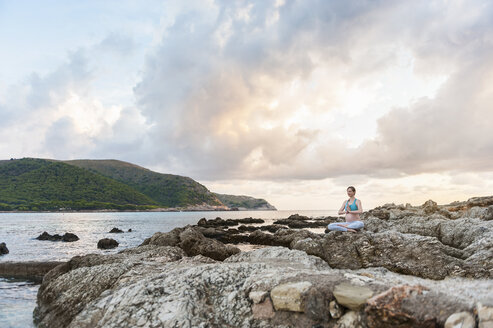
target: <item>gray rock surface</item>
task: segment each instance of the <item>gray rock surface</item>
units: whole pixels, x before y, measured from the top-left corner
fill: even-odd
[[[236,254],[219,263],[201,255],[190,257],[179,247],[146,245],[111,255],[90,255],[75,258],[49,272],[40,287],[35,315],[39,327],[217,327],[221,326],[238,327],[325,327],[344,326],[349,322],[366,324],[373,321],[375,327],[383,322],[377,320],[382,312],[393,313],[392,320],[413,320],[418,323],[430,319],[442,326],[450,315],[460,312],[473,313],[479,302],[484,307],[493,305],[493,290],[490,281],[476,281],[460,278],[437,281],[396,274],[381,268],[373,268],[355,271],[330,268],[326,262],[317,257],[308,255],[304,252],[280,247],[272,247]],[[366,302],[364,307],[353,313],[341,305],[341,311],[347,313],[339,319],[331,318],[329,311],[330,302],[335,301],[334,290],[343,284],[364,287],[371,291],[374,296]],[[272,304],[273,292],[281,286],[295,286],[304,285],[302,292],[291,294],[291,301],[301,300],[301,305],[295,312],[288,308],[276,310]],[[388,309],[381,304],[390,295],[408,295],[405,302],[392,304],[393,308]],[[407,293],[401,286],[423,286],[423,293]]]
[[[90,255],[74,258],[47,273],[39,290],[35,318],[39,327],[324,327],[437,327],[467,324],[484,328],[493,326],[493,197],[483,197],[441,206],[430,200],[420,206],[387,204],[363,214],[365,229],[358,233],[331,232],[326,234],[317,234],[306,230],[284,229],[282,224],[275,225],[274,233],[263,232],[259,227],[247,226],[229,229],[234,223],[223,219],[201,220],[199,226],[178,228],[166,233],[156,233],[139,247],[111,255]],[[221,242],[240,242],[284,247],[268,247],[240,253],[238,248]],[[313,221],[299,215],[284,223],[305,226]],[[325,223],[335,220],[329,217],[319,219]]]
[[[473,198],[466,202],[447,205],[438,205],[430,200],[419,206],[387,204],[363,214],[364,228],[361,232],[354,234],[331,232],[324,234],[317,234],[306,230],[282,229],[281,223],[292,226],[293,222],[301,227],[322,224],[335,221],[333,217],[321,218],[318,223],[310,222],[308,217],[294,216],[284,220],[278,220],[274,233],[263,232],[261,227],[241,226],[239,230],[246,233],[233,232],[216,228],[210,231],[201,230],[207,236],[226,243],[247,243],[257,245],[280,246],[301,250],[324,259],[331,267],[353,269],[373,267],[384,267],[394,272],[433,279],[442,279],[452,276],[476,278],[493,278],[493,221],[489,216],[493,210],[493,197]]]
[[[174,246],[182,248],[188,256],[202,255],[217,260],[223,260],[232,255],[241,252],[238,248],[230,245],[226,245],[214,239],[207,238],[201,233],[199,228],[188,227],[182,228],[178,228],[166,233],[156,233],[150,238],[145,240],[142,245]]]

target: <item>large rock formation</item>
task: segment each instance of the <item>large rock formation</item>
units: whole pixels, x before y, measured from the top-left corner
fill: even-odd
[[[273,233],[263,232],[271,226],[248,226],[234,231],[225,227],[197,228],[206,236],[227,243],[244,243],[273,246],[282,246],[302,250],[323,259],[333,267],[353,269],[372,267],[383,267],[395,272],[433,279],[443,279],[448,276],[458,276],[476,278],[493,278],[493,220],[489,219],[493,204],[493,198],[477,198],[455,205],[438,206],[435,202],[429,201],[418,207],[388,204],[365,213],[363,217],[365,224],[364,230],[356,234],[337,232],[330,232],[326,234],[317,234],[306,230],[294,229],[282,229],[283,225],[302,228],[319,226],[336,221],[332,217],[310,220],[306,217],[294,216],[284,220],[278,220]],[[481,208],[478,204],[486,206]]]
[[[201,220],[199,226],[178,228],[166,233],[156,233],[139,247],[111,255],[90,255],[79,257],[55,268],[46,275],[39,290],[35,317],[40,327],[334,327],[451,327],[457,325],[486,327],[493,324],[493,241],[492,198],[473,198],[465,202],[441,206],[430,200],[421,206],[387,204],[363,214],[366,229],[357,233],[330,232],[324,235],[301,229],[286,229],[284,225],[305,226],[319,226],[339,219],[329,217],[316,220],[300,216],[293,216],[272,226],[240,226],[229,220]],[[238,248],[223,243],[244,243],[275,246],[240,253]]]
[[[396,274],[380,268],[353,271],[333,269],[323,260],[300,251],[279,247],[273,247],[235,254],[221,263],[200,255],[189,257],[179,247],[145,245],[113,255],[92,255],[77,257],[51,271],[45,278],[39,292],[35,316],[39,327],[279,327],[333,327],[339,325],[377,327],[407,326],[424,327],[443,326],[448,317],[456,313],[465,312],[472,315],[480,306],[484,313],[493,306],[492,286],[490,281],[477,281],[459,278],[436,281]],[[340,313],[333,312],[336,307]]]

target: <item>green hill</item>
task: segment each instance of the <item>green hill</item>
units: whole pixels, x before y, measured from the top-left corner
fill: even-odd
[[[39,159],[25,158],[7,161],[0,161],[0,210],[57,210],[61,208],[68,208],[76,210],[87,209],[148,209],[158,207],[159,203],[125,184],[78,167],[61,162]]]
[[[204,186],[190,178],[176,175],[158,173],[130,163],[114,160],[73,160],[64,162],[85,169],[86,169],[123,183],[131,187],[152,199],[160,205],[164,207],[183,207],[206,204],[212,206],[223,206],[220,200]]]
[[[241,210],[276,210],[276,208],[263,199],[254,198],[249,196],[241,196],[222,194],[214,193],[217,197],[222,203],[231,208],[237,208]]]

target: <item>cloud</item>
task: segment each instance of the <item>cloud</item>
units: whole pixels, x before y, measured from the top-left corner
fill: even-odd
[[[67,61],[47,74],[32,74],[22,82],[8,88],[0,104],[2,114],[0,151],[8,156],[24,154],[28,156],[118,158],[166,172],[187,175],[203,180],[238,180],[279,181],[334,179],[334,183],[352,178],[364,183],[372,178],[386,178],[446,171],[487,171],[491,160],[493,135],[487,123],[493,118],[489,106],[492,102],[492,30],[493,4],[479,0],[466,3],[393,2],[385,1],[359,2],[310,0],[306,1],[204,1],[166,4],[160,26],[154,26],[153,48],[143,48],[143,40],[124,32],[108,34],[93,44],[69,53]],[[67,140],[57,140],[57,135],[65,135]]]
[[[460,168],[476,170],[489,161],[491,133],[486,126],[491,117],[487,104],[491,102],[489,77],[491,72],[491,5],[484,2],[451,5],[409,2],[391,3],[383,1],[353,4],[338,1],[270,2],[218,1],[213,7],[187,9],[179,14],[163,35],[160,46],[148,58],[141,81],[135,88],[137,106],[152,126],[150,138],[161,155],[156,157],[163,169],[182,172],[204,179],[246,178],[251,179],[318,179],[354,174],[388,177]],[[398,74],[407,74],[397,89],[403,95],[393,95],[393,82],[400,83]],[[478,141],[477,131],[489,137]],[[369,99],[370,103],[358,102],[358,96]],[[419,85],[428,83],[431,87],[420,90]],[[353,133],[357,140],[350,140]]]

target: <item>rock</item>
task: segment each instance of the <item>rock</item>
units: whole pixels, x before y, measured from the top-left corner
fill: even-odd
[[[362,328],[366,326],[362,323],[362,320],[358,313],[354,311],[349,311],[340,318],[337,322],[337,323],[335,327],[340,328]]]
[[[445,328],[474,328],[476,323],[474,318],[471,313],[467,312],[458,312],[460,313],[455,313],[449,316],[446,321],[444,327]]]
[[[72,233],[65,233],[62,237],[61,241],[62,240],[64,242],[74,242],[79,240],[79,237],[76,235]]]
[[[329,304],[329,311],[332,318],[336,319],[340,318],[343,314],[343,312],[342,310],[336,301],[331,301]]]
[[[439,290],[433,291],[421,285],[399,285],[375,296],[368,300],[365,309],[368,327],[428,327],[443,326],[445,322],[452,314],[465,311],[469,309],[467,305],[444,295]]]
[[[288,217],[289,220],[310,220],[310,218],[306,216],[302,216],[298,214],[293,214]]]
[[[487,207],[483,214],[482,214],[480,218],[487,221],[493,220],[493,205],[489,205],[491,206]]]
[[[274,307],[277,311],[282,310],[298,312],[304,312],[304,304],[303,299],[304,295],[312,285],[310,282],[304,281],[300,282],[283,284],[277,286],[271,290],[270,294]]]
[[[0,243],[0,255],[8,254],[9,252],[8,247],[7,249],[6,243]]]
[[[132,232],[132,231],[131,227],[130,230],[129,228],[127,232]]]
[[[264,231],[268,231],[272,233],[274,233],[281,229],[286,229],[286,227],[282,225],[274,224],[273,225],[259,226],[260,230]]]
[[[62,240],[62,236],[61,236],[58,234],[52,235],[44,231],[42,234],[37,237],[36,238],[36,239],[41,240],[55,241],[59,241]]]
[[[253,304],[252,309],[253,318],[256,319],[269,319],[274,318],[275,314],[271,299],[268,296],[266,299],[261,302]]]
[[[365,304],[366,300],[372,296],[373,292],[370,288],[362,286],[356,286],[346,283],[342,283],[344,284],[337,285],[334,291],[334,295],[338,303],[348,308],[353,310],[357,310]]]
[[[474,306],[480,301],[488,305],[493,301],[489,292],[490,284],[486,279],[478,282],[470,279],[457,278],[435,281],[397,274],[381,268],[367,269],[355,272],[330,268],[327,263],[318,257],[308,255],[304,252],[283,247],[272,247],[234,254],[221,263],[200,255],[188,258],[181,248],[148,244],[114,254],[102,255],[92,254],[71,259],[68,263],[58,266],[46,274],[39,289],[35,317],[38,327],[88,327],[133,327],[140,326],[173,327],[221,327],[227,325],[235,327],[332,327],[352,322],[357,327],[365,317],[374,323],[373,327],[390,327],[389,322],[384,322],[377,317],[385,307],[379,302],[378,312],[372,307],[359,310],[356,315],[350,314],[342,317],[337,321],[329,315],[329,303],[334,300],[333,291],[342,283],[363,284],[375,292],[379,300],[394,306],[387,308],[389,313],[405,313],[404,322],[427,322],[435,322],[440,328],[451,314],[465,311],[472,312]],[[273,301],[266,292],[275,295],[275,288],[284,285],[295,285],[301,282],[312,284],[298,299],[304,305],[297,308],[303,311],[273,311]],[[391,289],[417,280],[425,287],[421,294],[413,291],[399,298],[399,293],[392,293],[387,300],[384,296]]]
[[[32,280],[37,282],[41,282],[45,274],[59,265],[63,264],[64,262],[49,261],[45,262],[30,261],[28,262],[0,262],[0,277],[7,277],[20,278]]]
[[[202,226],[207,225],[207,219],[203,218],[201,218],[197,223],[197,225]]]
[[[178,246],[180,243],[180,233],[184,231],[185,228],[176,228],[172,230],[169,232],[164,233],[158,232],[156,233],[151,237],[145,240],[141,245],[141,246],[145,245],[168,246]]]
[[[79,240],[78,236],[72,233],[66,233],[62,236],[58,235],[60,234],[51,235],[45,231],[35,239],[42,240],[54,241],[73,242]]]
[[[212,258],[212,259],[222,261],[232,255],[241,252],[238,248],[232,246],[226,245],[216,240],[207,238],[198,231],[192,228],[188,228],[179,235],[180,242],[179,247],[183,249],[188,256],[203,255]]]
[[[203,218],[198,221],[197,225],[206,227],[210,227],[229,226],[234,226],[238,225],[238,222],[234,220],[229,219],[227,220],[223,220],[222,218],[218,217],[217,218],[209,220],[207,220]]]
[[[484,306],[480,303],[478,303],[477,308],[478,317],[479,325],[478,323],[478,328],[492,328],[493,326],[493,307]]]
[[[106,238],[99,240],[97,244],[97,247],[101,249],[110,249],[118,247],[119,243],[115,240],[110,238]]]
[[[473,256],[466,255],[465,251],[443,244],[436,238],[389,231],[374,233],[366,231],[353,234],[338,232],[330,232],[322,238],[312,237],[308,239],[296,239],[302,235],[293,235],[294,242],[290,244],[291,248],[302,250],[311,255],[315,255],[320,257],[333,267],[355,269],[370,267],[384,267],[394,272],[412,275],[425,278],[442,279],[448,276],[489,277],[493,274],[493,258],[489,255],[489,247],[493,247],[493,241],[486,237],[487,233],[483,231],[480,245],[468,249]],[[470,229],[477,229],[477,226]]]
[[[249,293],[249,299],[252,300],[253,303],[256,304],[263,302],[268,295],[269,293],[266,291],[254,291]]]
[[[266,222],[262,219],[258,219],[250,217],[249,218],[245,218],[236,220],[237,222],[245,224],[257,224],[264,223]]]
[[[437,211],[438,210],[438,206],[437,203],[432,200],[427,200],[422,206],[423,209],[426,214],[431,214]]]
[[[110,233],[123,233],[123,230],[120,229],[116,227],[112,228],[109,232]]]
[[[58,266],[46,274],[38,291],[37,304],[34,314],[34,319],[38,327],[52,327],[56,328],[67,327],[73,320],[88,304],[98,299],[104,291],[108,291],[112,286],[118,289],[128,285],[131,281],[136,282],[146,274],[160,273],[155,264],[165,262],[176,261],[186,255],[178,248],[150,246],[143,246],[136,249],[130,249],[118,254],[106,255],[100,255],[92,254],[84,256],[76,256],[66,263]],[[73,323],[70,327],[93,327],[96,325],[89,323]],[[115,325],[121,327],[133,327],[132,320],[125,324]],[[115,301],[124,307],[130,304],[121,299]],[[130,273],[131,269],[136,269],[125,278],[124,273]],[[146,265],[142,265],[142,259],[146,259]]]

